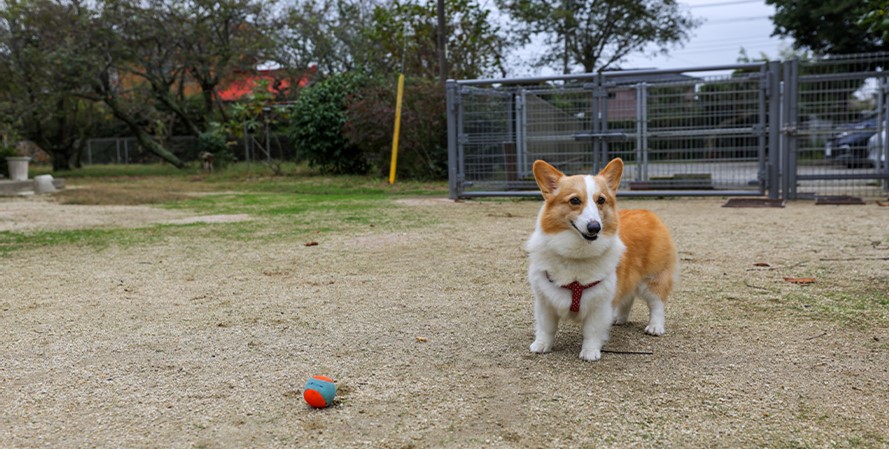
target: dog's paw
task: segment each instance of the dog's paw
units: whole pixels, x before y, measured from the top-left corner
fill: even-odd
[[[601,351],[598,349],[582,349],[579,355],[579,358],[586,361],[598,361],[601,357]]]
[[[552,344],[548,344],[538,340],[536,340],[529,347],[530,351],[536,353],[541,354],[550,352],[552,348]]]
[[[615,316],[613,319],[612,324],[616,326],[619,326],[624,325],[628,322],[628,318],[626,317]]]
[[[651,335],[656,336],[660,336],[664,335],[665,331],[665,327],[663,323],[650,323],[645,329],[645,333]]]

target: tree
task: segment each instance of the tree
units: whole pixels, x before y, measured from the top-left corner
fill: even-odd
[[[520,44],[528,44],[535,36],[542,36],[548,50],[534,65],[549,66],[559,63],[564,74],[570,73],[573,67],[580,66],[586,72],[606,69],[617,65],[633,52],[642,51],[651,46],[655,48],[654,52],[666,53],[670,47],[683,43],[688,38],[689,32],[700,23],[682,10],[675,0],[596,0],[592,1],[574,0],[497,0],[498,7],[510,15],[516,23],[515,33]]]
[[[97,5],[97,10],[87,13],[88,18],[79,30],[64,42],[65,51],[73,55],[71,63],[63,77],[76,81],[77,86],[68,91],[80,97],[105,105],[113,116],[125,125],[136,138],[140,146],[176,167],[183,168],[185,163],[155,140],[146,130],[147,125],[154,123],[157,111],[144,93],[144,87],[130,76],[132,68],[140,66],[139,54],[131,48],[129,21],[139,19],[130,15],[133,4],[139,0],[107,0]]]
[[[188,75],[200,86],[207,115],[215,110],[222,115],[222,121],[226,120],[224,107],[218,97],[217,88],[232,74],[250,72],[260,63],[273,59],[275,42],[272,38],[273,23],[271,19],[271,12],[276,6],[276,1],[240,0],[192,0],[185,2],[167,0],[168,8],[177,10],[186,25],[179,41],[180,63]]]
[[[366,59],[374,63],[373,68],[376,73],[391,73],[399,71],[404,60],[404,73],[429,79],[437,79],[440,75],[439,69],[437,0],[394,0],[391,4],[379,6],[374,10],[374,25],[367,38],[378,44],[375,57]],[[448,77],[468,79],[496,74],[504,75],[503,56],[506,49],[511,45],[498,26],[492,24],[491,11],[480,7],[478,2],[467,0],[445,0]]]
[[[34,0],[22,1],[6,0],[0,13],[0,102],[5,128],[15,130],[18,135],[35,143],[52,156],[54,170],[64,170],[79,166],[79,157],[91,132],[102,117],[102,111],[91,102],[78,97],[75,93],[84,87],[74,68],[80,55],[66,44],[89,22],[90,13],[79,1],[60,3],[47,0]]]
[[[113,21],[117,37],[132,52],[126,60],[117,65],[117,69],[128,79],[130,88],[140,90],[137,96],[141,98],[152,99],[155,104],[155,115],[172,114],[169,120],[157,119],[162,122],[171,122],[178,120],[189,134],[198,135],[202,132],[199,126],[202,114],[191,111],[184,87],[188,79],[186,66],[182,62],[182,49],[189,23],[176,5],[166,5],[164,0],[148,0],[143,2],[122,1],[118,2],[107,2],[114,5]],[[174,126],[165,126],[166,132],[172,132]]]
[[[279,35],[282,63],[292,67],[307,67],[312,63],[317,64],[322,75],[363,68],[381,76],[387,76],[401,71],[403,59],[405,73],[426,78],[439,78],[439,53],[437,48],[438,22],[436,0],[364,0],[304,0],[290,10],[288,24]],[[497,26],[492,24],[491,12],[472,0],[446,0],[447,48],[450,77],[471,78],[502,72],[502,55],[509,44]]]
[[[766,0],[767,4],[775,6],[776,12],[772,19],[775,26],[773,34],[794,39],[794,48],[809,49],[818,54],[847,54],[882,51],[889,51],[889,42],[883,36],[889,28],[880,17],[880,10],[885,14],[885,2],[877,0]]]
[[[865,0],[865,14],[859,20],[858,25],[866,27],[868,33],[879,38],[884,44],[889,41],[889,2],[878,0]]]
[[[276,60],[284,66],[298,69],[304,69],[316,64],[320,73],[329,74],[348,71],[367,65],[375,54],[375,43],[368,38],[367,33],[372,27],[373,11],[381,2],[377,0],[302,0],[288,9],[276,34]]]

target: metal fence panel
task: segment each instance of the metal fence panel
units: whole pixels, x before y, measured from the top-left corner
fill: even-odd
[[[464,184],[470,185],[474,182],[495,182],[501,185],[503,189],[509,189],[511,182],[518,181],[515,176],[517,163],[516,140],[514,129],[514,112],[515,106],[512,94],[491,90],[471,88],[462,90],[459,107],[460,111],[460,131],[458,137],[458,161],[461,168],[460,172]]]
[[[759,194],[763,193],[767,142],[766,64],[733,65],[734,74],[718,77],[693,76],[677,71],[617,72],[552,79],[519,80],[515,83],[450,83],[454,107],[449,108],[449,120],[454,126],[456,177],[451,183],[452,196],[537,195],[531,168],[534,160],[543,159],[567,173],[595,173],[614,157],[621,157],[626,163],[621,193],[643,195],[696,194],[700,195]]]
[[[764,71],[760,69],[750,71],[737,70],[730,75],[716,76],[683,75],[690,79],[671,82],[641,84],[637,87],[644,99],[639,123],[644,125],[644,133],[638,144],[631,142],[624,143],[619,151],[611,150],[610,157],[621,156],[625,161],[638,162],[636,172],[630,178],[628,187],[632,191],[656,190],[687,191],[691,194],[704,190],[727,194],[761,194],[765,185],[762,175],[764,171],[767,143],[765,138],[766,98],[762,82]],[[610,117],[609,126],[614,129],[614,117]]]
[[[889,74],[885,70],[889,64],[889,54],[858,55],[787,63],[790,82],[786,104],[790,110],[785,130],[789,136],[787,196],[792,199],[819,196],[847,195],[862,197],[884,196],[889,186],[889,169],[886,165],[887,152],[886,131],[887,103],[886,87]]]
[[[620,192],[625,195],[765,195],[795,199],[822,195],[885,196],[889,190],[889,140],[886,136],[889,101],[889,53],[838,57],[818,60],[742,64],[672,70],[625,71],[515,79],[451,81],[448,87],[455,107],[449,109],[450,138],[460,142],[451,146],[453,164],[451,182],[451,196],[538,195],[530,167],[535,159],[544,159],[568,173],[596,173],[610,158],[621,157],[627,163]],[[726,75],[712,75],[717,69]]]

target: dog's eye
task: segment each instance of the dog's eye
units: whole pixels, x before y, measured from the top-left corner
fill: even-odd
[[[600,205],[601,205],[605,204],[606,200],[607,199],[603,196],[600,196],[597,200],[597,204]]]
[[[573,197],[569,199],[569,203],[573,205],[579,205],[583,202],[577,197]]]

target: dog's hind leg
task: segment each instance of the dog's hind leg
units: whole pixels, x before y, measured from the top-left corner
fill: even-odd
[[[614,310],[613,323],[615,325],[623,325],[627,323],[630,312],[635,299],[635,292],[633,292],[618,301]]]
[[[665,334],[665,305],[667,298],[672,290],[674,278],[672,273],[668,271],[664,271],[654,278],[640,286],[639,290],[639,294],[647,303],[649,310],[649,322],[644,331],[649,335],[659,336]]]

